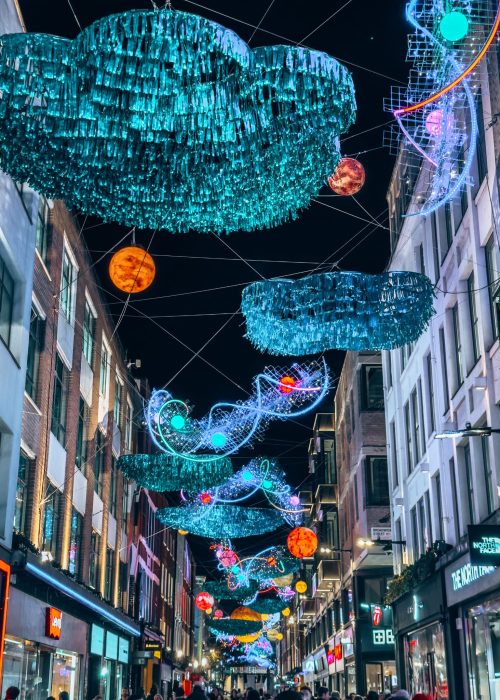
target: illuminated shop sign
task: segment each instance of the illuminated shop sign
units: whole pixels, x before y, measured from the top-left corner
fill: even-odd
[[[338,661],[342,660],[343,656],[343,649],[342,644],[336,644],[334,648],[335,659]]]
[[[372,629],[372,641],[375,646],[390,645],[394,645],[394,637],[392,629]]]
[[[496,570],[494,566],[485,566],[475,565],[468,563],[451,573],[451,578],[453,590],[457,591],[465,587],[470,585],[482,577],[492,573]]]
[[[334,650],[330,649],[327,653],[327,662],[329,666],[334,664],[335,662],[335,654]]]
[[[468,533],[470,556],[471,564],[477,565],[490,566],[500,565],[500,525],[479,525],[477,526],[469,526]]]
[[[62,626],[62,612],[56,608],[50,607],[46,607],[46,614],[45,635],[50,638],[58,640],[61,638]]]

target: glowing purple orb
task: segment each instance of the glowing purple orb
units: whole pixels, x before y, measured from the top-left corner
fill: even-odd
[[[436,109],[429,113],[426,119],[425,123],[425,127],[428,133],[434,136],[439,136],[442,132],[444,115],[442,110]]]
[[[290,504],[293,506],[297,506],[300,504],[300,500],[298,496],[294,495],[290,497]]]

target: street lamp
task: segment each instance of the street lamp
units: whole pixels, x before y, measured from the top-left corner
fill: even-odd
[[[464,429],[451,430],[436,434],[437,439],[457,438],[472,437],[483,437],[481,438],[489,437],[493,434],[500,433],[500,429],[494,429],[488,426],[477,428],[472,428],[471,423],[466,423]]]
[[[399,540],[383,540],[379,539],[373,540],[369,538],[358,538],[357,542],[358,546],[363,547],[367,547],[369,548],[373,546],[380,545],[384,546],[387,545],[400,545],[405,546],[407,541]]]

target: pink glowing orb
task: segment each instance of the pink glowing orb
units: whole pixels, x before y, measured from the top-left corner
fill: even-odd
[[[236,553],[228,548],[219,548],[216,552],[217,557],[222,566],[226,568],[230,568],[231,566],[235,565],[238,560]]]
[[[425,121],[425,127],[427,131],[431,136],[438,137],[442,135],[446,121],[446,128],[449,129],[453,128],[453,115],[449,114],[446,120],[444,112],[440,109],[436,109],[429,113]]]
[[[294,495],[290,497],[290,504],[293,506],[297,506],[300,504],[300,500],[298,496]]]

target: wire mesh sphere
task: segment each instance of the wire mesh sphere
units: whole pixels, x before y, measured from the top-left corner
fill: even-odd
[[[363,165],[355,159],[351,158],[342,158],[334,172],[328,179],[328,183],[333,192],[339,195],[346,196],[351,196],[357,194],[362,188],[365,182],[365,171]]]
[[[108,269],[110,278],[114,285],[122,291],[131,294],[136,294],[142,292],[152,285],[156,275],[156,267],[152,256],[145,250],[137,246],[127,246],[117,251],[110,260]]]
[[[197,608],[203,611],[207,611],[213,608],[214,602],[214,598],[209,592],[201,591],[196,595],[195,600],[195,604]]]
[[[216,550],[216,556],[221,565],[225,568],[229,568],[236,564],[238,560],[238,556],[234,551],[229,548],[225,547],[221,547]]]
[[[295,557],[300,559],[302,558],[311,557],[316,551],[318,544],[318,538],[314,531],[305,527],[297,527],[290,532],[287,538],[287,546],[291,554]]]

